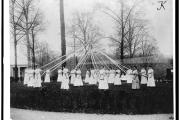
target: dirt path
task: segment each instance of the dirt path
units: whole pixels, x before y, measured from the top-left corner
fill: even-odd
[[[103,114],[105,115],[99,114],[87,114],[81,113],[83,114],[77,113],[68,113],[50,112],[36,111],[32,110],[28,110],[12,108],[10,109],[11,113],[11,116],[12,120],[170,120],[172,119],[168,119],[174,114],[162,114],[144,115],[123,115],[125,114],[119,115],[115,115]]]

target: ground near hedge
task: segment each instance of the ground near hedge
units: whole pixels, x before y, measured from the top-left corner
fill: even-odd
[[[76,113],[68,113],[60,112],[62,113],[56,112],[45,112],[32,110],[28,110],[12,108],[10,109],[11,113],[11,119],[14,120],[171,120],[172,117],[173,119],[173,114],[161,114],[143,115],[126,115],[122,114],[120,115],[100,114],[94,114]]]
[[[149,88],[145,86],[141,86],[141,90],[132,90],[130,85],[125,84],[120,86],[115,86],[111,85],[109,90],[105,91],[99,90],[98,91],[97,86],[90,86],[76,87],[70,86],[70,90],[60,90],[60,83],[53,82],[55,83],[43,83],[41,88],[30,88],[20,83],[11,83],[11,91],[10,95],[11,98],[10,103],[11,107],[16,108],[28,109],[46,111],[62,112],[85,113],[90,113],[113,114],[156,114],[173,113],[173,87],[172,83],[161,83],[157,84],[157,87],[153,88]]]

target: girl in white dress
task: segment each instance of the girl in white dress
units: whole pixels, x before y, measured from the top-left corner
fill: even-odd
[[[46,70],[46,73],[44,82],[50,82],[50,70]]]
[[[29,69],[27,69],[29,68],[25,69],[24,80],[24,85],[27,85],[29,80]]]
[[[93,80],[94,84],[98,84],[97,83],[99,79],[99,70],[97,69],[95,69],[94,74],[94,79]]]
[[[134,67],[133,73],[134,77],[132,81],[132,89],[140,89],[140,84],[138,76],[138,72],[136,67]]]
[[[63,73],[62,69],[59,69],[58,71],[58,75],[57,82],[62,82],[63,77]]]
[[[109,78],[108,82],[109,84],[113,84],[115,79],[115,70],[112,70],[112,68],[109,72]]]
[[[35,80],[34,77],[34,70],[30,69],[29,70],[29,78],[28,85],[29,87],[33,87],[34,85]]]
[[[88,69],[86,72],[85,82],[84,80],[85,83],[89,83],[90,77],[90,73]]]
[[[105,71],[105,75],[104,79],[107,81],[109,81],[109,70],[107,68]]]
[[[131,84],[133,79],[133,71],[130,69],[129,68],[126,72],[126,77],[128,85],[129,84]]]
[[[150,67],[149,66],[148,73],[148,79],[147,86],[150,87],[155,87],[154,73],[154,70]]]
[[[146,71],[143,67],[141,70],[141,84],[147,84],[147,82]]]
[[[120,74],[121,74],[119,69],[117,69],[116,72],[115,80],[114,81],[114,85],[121,85],[121,83]]]
[[[95,73],[95,70],[93,69],[91,69],[91,73],[90,77],[89,84],[92,85],[96,84],[96,82],[94,78],[95,76],[94,77]]]
[[[40,75],[41,69],[36,69],[35,72],[35,80],[36,80],[34,88],[35,87],[41,87],[41,81],[42,83],[41,77],[41,73]]]
[[[65,68],[63,70],[63,77],[64,77],[61,84],[61,89],[64,89],[68,90],[69,88],[69,79],[68,70],[69,69]]]
[[[104,68],[100,70],[99,72],[100,76],[99,79],[98,83],[99,81],[98,89],[105,90],[109,89],[108,82],[105,78],[104,80],[105,75],[105,71]]]
[[[74,82],[76,78],[76,70],[75,69],[71,70],[71,74],[70,72],[71,76],[71,80],[70,84],[74,85]]]
[[[79,68],[76,72],[77,75],[75,81],[74,82],[74,86],[83,86],[83,84],[81,76],[81,70]]]

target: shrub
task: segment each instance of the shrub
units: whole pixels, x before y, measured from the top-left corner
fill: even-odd
[[[48,111],[78,112],[95,113],[103,113],[118,114],[122,113],[129,114],[142,114],[165,113],[173,113],[173,93],[172,84],[158,84],[158,86],[154,88],[141,87],[141,90],[131,90],[131,86],[125,85],[111,87],[111,89],[106,91],[100,90],[97,89],[97,86],[90,86],[76,87],[70,86],[70,90],[60,90],[60,83],[43,83],[43,88],[30,88],[18,83],[11,83],[11,107],[21,108],[26,109],[34,109]]]

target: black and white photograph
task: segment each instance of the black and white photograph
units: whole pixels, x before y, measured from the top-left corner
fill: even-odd
[[[175,115],[175,88],[176,84],[175,73],[175,0],[9,0],[8,12],[9,18],[8,22],[9,26],[8,38],[9,48],[9,65],[8,78],[3,81],[9,81],[9,108],[9,118],[12,120],[176,120]]]

